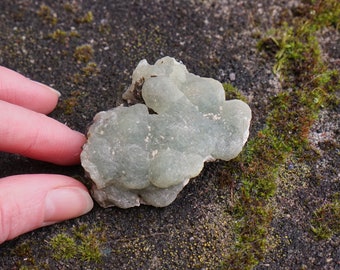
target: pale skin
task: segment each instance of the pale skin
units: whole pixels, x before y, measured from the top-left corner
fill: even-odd
[[[84,135],[47,116],[57,105],[59,93],[45,85],[33,81],[11,70],[0,66],[0,151],[19,154],[27,157],[60,165],[70,165],[79,164],[81,148],[85,141]],[[93,202],[85,186],[71,177],[53,174],[27,174],[23,175],[16,175],[0,178],[0,244],[34,229],[80,216],[90,211],[93,206]]]

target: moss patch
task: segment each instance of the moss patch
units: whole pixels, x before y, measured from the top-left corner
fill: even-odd
[[[59,109],[60,107],[66,115],[69,115],[74,113],[77,106],[78,106],[78,102],[80,98],[84,97],[84,93],[78,90],[74,90],[76,91],[72,91],[70,96],[67,98],[63,100],[63,102],[58,105]],[[81,76],[80,74],[79,76]]]
[[[267,240],[272,214],[270,203],[270,199],[276,192],[276,181],[280,164],[283,164],[292,153],[298,154],[308,147],[307,137],[311,126],[321,108],[334,103],[335,98],[334,93],[339,87],[339,73],[334,70],[329,70],[321,58],[320,48],[314,33],[325,26],[334,25],[334,14],[339,14],[340,4],[335,1],[313,1],[303,7],[308,11],[304,14],[313,14],[313,16],[299,17],[290,25],[284,23],[280,28],[273,30],[259,42],[259,50],[269,51],[268,55],[274,55],[276,62],[273,71],[280,77],[283,89],[271,102],[270,112],[266,120],[265,128],[259,132],[256,137],[249,141],[243,153],[235,160],[226,165],[226,171],[240,183],[240,187],[235,194],[235,202],[230,211],[235,220],[234,232],[236,241],[231,252],[223,263],[223,269],[251,269],[263,258],[270,244]],[[318,217],[323,213],[334,212],[335,205],[331,204],[324,209],[317,211]]]
[[[245,102],[248,102],[246,97],[235,87],[232,84],[228,83],[224,83],[223,86],[225,91],[226,99],[228,100],[233,99],[237,99],[241,100]]]
[[[86,63],[93,59],[94,54],[94,50],[92,46],[93,45],[87,44],[83,44],[85,45],[77,46],[74,53],[74,58],[78,61],[76,62],[83,63],[81,62]]]
[[[45,23],[53,25],[57,24],[58,20],[57,14],[48,6],[44,4],[42,4],[37,12],[37,14]]]
[[[80,23],[78,24],[85,23],[89,23],[93,22],[94,18],[92,11],[88,11],[86,14],[80,17],[75,19],[75,22]]]
[[[57,261],[63,260],[78,259],[82,261],[91,262],[89,261],[100,262],[102,255],[101,246],[105,241],[104,232],[102,228],[100,227],[89,228],[87,224],[81,224],[78,228],[73,228],[71,233],[60,233],[52,237],[48,242],[49,245],[52,250],[54,259],[59,260]]]
[[[335,234],[340,233],[340,194],[336,193],[338,194],[334,194],[332,201],[326,203],[320,207],[314,212],[314,216],[311,222],[311,229],[318,239],[327,239],[331,238]]]
[[[56,29],[53,33],[48,34],[48,37],[55,41],[59,42],[63,44],[65,44],[69,43],[69,39],[72,37],[79,37],[79,33],[78,32],[74,30],[70,31],[65,31],[60,29]]]

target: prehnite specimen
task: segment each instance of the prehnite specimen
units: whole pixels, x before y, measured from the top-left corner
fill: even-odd
[[[117,206],[123,208],[127,208],[146,204],[158,207],[165,207],[174,201],[178,194],[188,182],[190,178],[197,176],[203,168],[205,161],[217,159],[228,160],[236,157],[240,152],[248,137],[251,117],[251,110],[247,104],[239,100],[226,100],[223,85],[212,78],[205,78],[189,73],[184,65],[169,57],[164,57],[153,65],[149,65],[146,60],[142,60],[134,71],[132,77],[132,84],[122,96],[131,103],[140,93],[145,104],[137,104],[127,107],[121,106],[104,112],[100,112],[94,117],[94,121],[88,131],[88,139],[81,154],[82,165],[93,182],[92,195],[102,207]]]

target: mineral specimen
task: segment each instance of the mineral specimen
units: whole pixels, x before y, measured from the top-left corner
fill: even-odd
[[[93,182],[92,195],[102,207],[116,206],[126,208],[147,204],[162,208],[173,202],[178,194],[188,182],[190,178],[197,176],[203,168],[205,161],[217,159],[230,160],[239,154],[248,137],[251,117],[251,110],[247,104],[239,100],[232,100],[226,101],[223,86],[217,81],[213,79],[200,77],[189,72],[184,65],[169,57],[165,57],[150,66],[145,59],[140,62],[132,75],[132,84],[122,96],[131,103],[135,103],[140,95],[145,104],[135,104],[127,107],[120,106],[104,112],[100,112],[94,117],[94,121],[88,131],[88,139],[81,154],[82,165]]]

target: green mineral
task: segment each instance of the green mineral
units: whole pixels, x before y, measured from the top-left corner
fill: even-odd
[[[164,57],[151,66],[145,59],[139,63],[132,76],[132,83],[123,96],[131,106],[120,106],[104,112],[100,112],[96,115],[87,135],[88,139],[81,154],[82,165],[93,182],[92,193],[99,204],[104,207],[116,206],[126,208],[147,204],[163,208],[173,202],[178,194],[189,181],[189,179],[198,175],[204,166],[204,162],[217,159],[228,160],[235,158],[240,152],[248,137],[251,117],[251,110],[247,104],[239,100],[226,100],[222,84],[212,78],[205,78],[189,73],[184,65],[169,57]],[[139,96],[145,104],[137,103]]]

